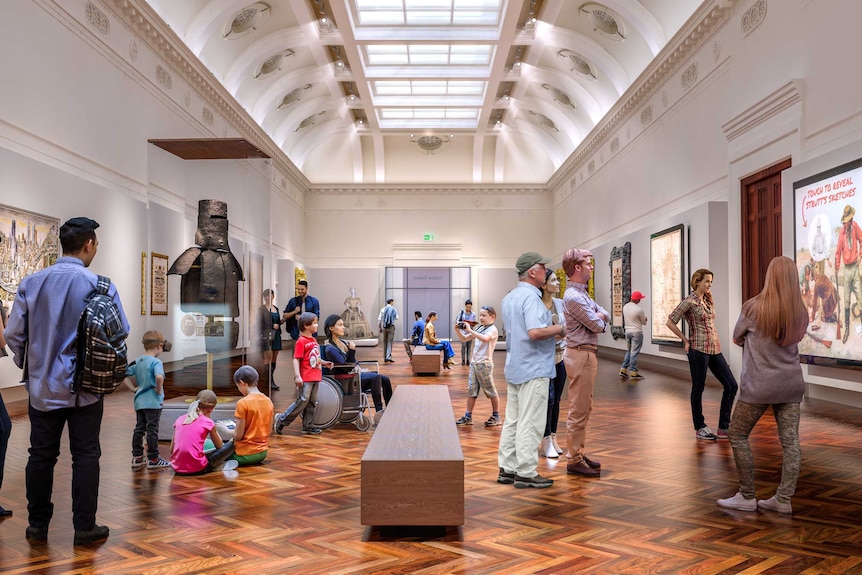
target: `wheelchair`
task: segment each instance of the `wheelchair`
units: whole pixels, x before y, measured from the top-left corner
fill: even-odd
[[[361,390],[361,375],[354,365],[335,365],[331,368],[324,368],[324,375],[322,381],[318,384],[317,401],[313,422],[314,426],[324,429],[328,428],[338,423],[353,423],[359,431],[368,431],[372,424],[368,394]],[[359,362],[359,365],[374,365],[374,369],[362,368],[366,371],[379,371],[379,366],[377,362]],[[325,352],[322,348],[320,356],[325,357]]]

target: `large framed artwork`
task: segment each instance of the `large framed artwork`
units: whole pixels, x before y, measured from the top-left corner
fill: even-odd
[[[151,281],[150,315],[168,315],[168,288],[167,275],[169,259],[167,255],[151,252]]]
[[[856,369],[862,368],[862,281],[859,274],[858,253],[859,221],[862,217],[862,213],[857,213],[856,206],[862,204],[856,197],[858,182],[862,181],[862,157],[855,160],[793,182],[794,198],[794,256],[799,275],[802,297],[811,318],[805,335],[799,344],[800,360],[804,363]]]
[[[685,296],[685,282],[684,256],[685,250],[685,226],[681,224],[650,235],[651,315],[651,339],[653,344],[682,346],[682,340],[666,327],[666,319]]]
[[[4,205],[0,205],[0,304],[9,310],[16,295],[19,283],[23,278],[55,263],[60,253],[59,233],[60,219]]]
[[[625,330],[623,312],[623,306],[630,300],[631,294],[631,242],[626,242],[623,246],[612,248],[609,264],[611,272],[611,334],[614,339],[620,339],[625,338]]]

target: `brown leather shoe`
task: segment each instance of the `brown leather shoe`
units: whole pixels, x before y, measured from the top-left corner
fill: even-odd
[[[586,456],[584,454],[583,459],[590,468],[600,470],[601,468],[601,464],[600,462],[596,460],[592,460]]]
[[[600,477],[600,469],[594,469],[587,464],[585,460],[581,460],[576,462],[571,462],[567,464],[567,474],[580,475],[588,477]]]

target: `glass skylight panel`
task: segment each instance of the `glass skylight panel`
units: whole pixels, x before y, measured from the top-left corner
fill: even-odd
[[[392,65],[405,65],[409,62],[408,55],[408,50],[406,45],[382,45],[376,44],[366,46],[366,51],[368,64],[373,66]]]
[[[475,120],[479,117],[479,109],[475,108],[380,108],[380,119],[387,120]]]
[[[379,80],[372,83],[375,94],[379,96],[393,96],[398,95],[411,96],[430,96],[439,95],[462,96],[480,96],[485,93],[486,81],[447,81],[425,80],[405,81],[391,80]]]
[[[498,24],[502,0],[354,0],[359,26],[376,26],[397,25],[418,26],[476,25],[483,26],[494,26]]]
[[[486,66],[490,64],[492,46],[486,45],[407,44],[370,44],[365,46],[367,61],[370,66],[396,66],[403,65],[426,66]]]

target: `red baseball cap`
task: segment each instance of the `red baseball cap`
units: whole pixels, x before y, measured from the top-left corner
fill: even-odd
[[[636,303],[644,299],[644,295],[640,292],[636,291],[631,294],[631,300],[635,302]]]

